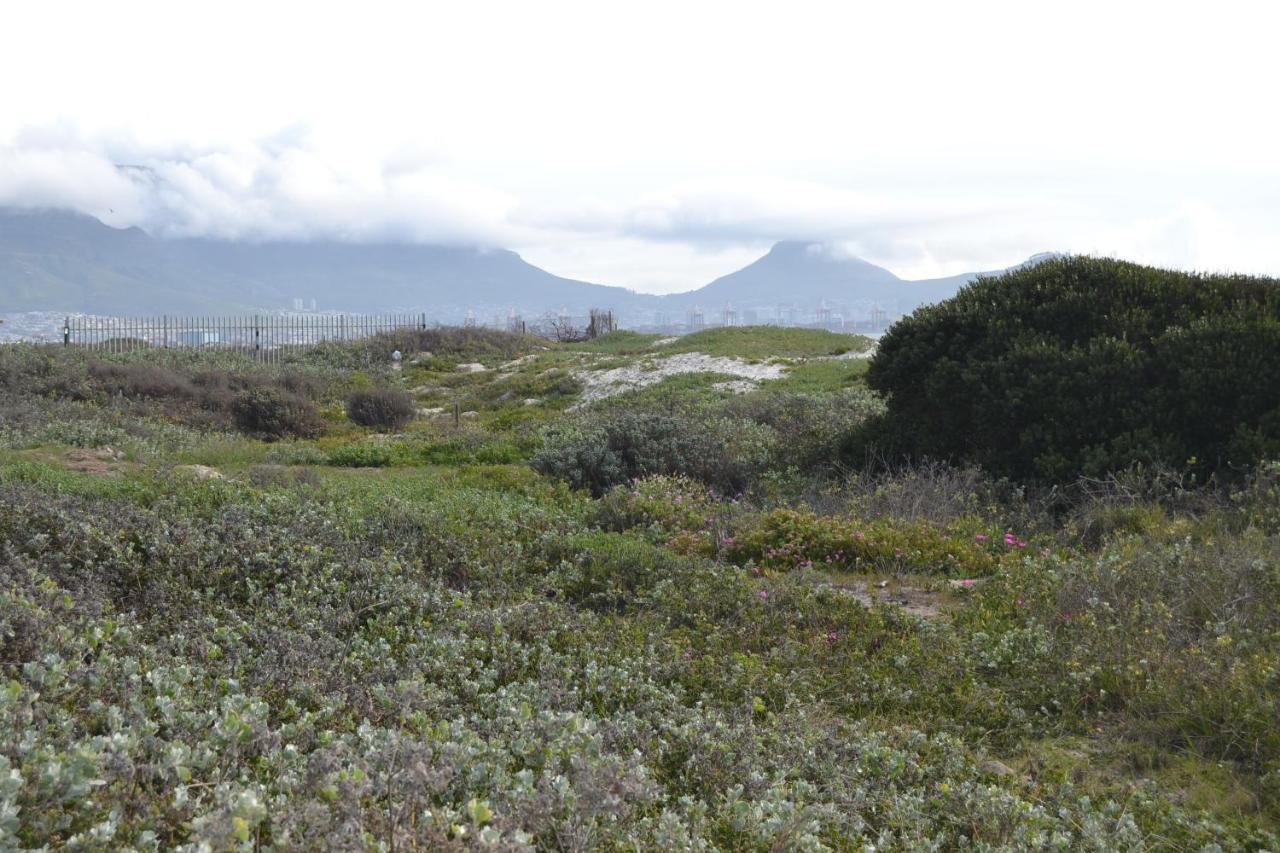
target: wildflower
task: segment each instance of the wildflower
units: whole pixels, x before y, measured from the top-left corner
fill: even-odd
[[[839,634],[835,631],[830,631],[827,635],[826,639],[828,643],[833,643],[839,638]]]
[[[1016,538],[1012,532],[1006,532],[1004,535],[1004,542],[1007,546],[1011,546],[1015,544]]]
[[[1020,607],[1024,606],[1024,599],[1020,597],[1019,596],[1016,600],[1016,606]]]
[[[984,534],[978,533],[980,534],[976,534],[974,538],[975,542],[982,543],[987,541],[988,537]]]
[[[1021,549],[1025,549],[1028,543],[1024,540],[1017,540],[1017,547]]]
[[[958,581],[959,585],[965,587],[972,587],[976,583],[975,579],[966,578]]]
[[[758,594],[761,599],[767,599],[768,595],[768,590],[760,590]]]
[[[1069,622],[1071,617],[1069,612],[1064,611],[1061,615],[1062,620],[1065,622]]]

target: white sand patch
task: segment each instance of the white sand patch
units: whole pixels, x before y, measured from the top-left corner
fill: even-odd
[[[690,373],[712,373],[725,374],[754,382],[782,378],[788,366],[777,363],[749,363],[740,359],[728,357],[717,357],[695,352],[645,360],[636,364],[607,370],[574,372],[583,385],[582,397],[572,408],[580,408],[591,403],[631,390],[642,388],[659,382],[669,376]]]
[[[716,390],[731,392],[737,394],[747,393],[756,389],[759,383],[753,380],[747,379],[740,379],[736,380],[729,380],[712,384],[712,388]]]
[[[677,337],[666,337],[654,341],[651,346],[664,346],[672,344],[680,339]]]

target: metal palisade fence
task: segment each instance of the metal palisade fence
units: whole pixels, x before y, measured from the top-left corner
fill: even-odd
[[[198,348],[221,349],[243,353],[267,362],[277,361],[289,350],[330,341],[352,341],[402,329],[426,329],[426,314],[347,315],[311,315],[283,314],[273,315],[211,317],[181,316],[139,317],[67,317],[62,331],[64,345],[115,353],[144,348]]]

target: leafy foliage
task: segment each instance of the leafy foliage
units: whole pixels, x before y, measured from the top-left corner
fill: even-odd
[[[598,496],[614,486],[653,474],[684,474],[732,495],[743,490],[757,464],[760,433],[742,429],[743,425],[712,420],[702,421],[695,430],[688,419],[654,413],[624,413],[550,429],[542,446],[531,462],[538,471],[566,480],[572,487],[586,489]]]
[[[839,362],[810,361],[803,384],[779,380],[737,397],[711,377],[681,377],[586,408],[572,409],[574,363],[591,355],[555,349],[510,362],[479,338],[472,349],[406,361],[401,378],[427,410],[395,436],[370,436],[343,417],[349,391],[386,386],[391,375],[356,345],[301,352],[286,370],[161,350],[124,354],[95,367],[74,350],[0,349],[0,849],[392,849],[1276,849],[1280,815],[1280,745],[1276,733],[1280,539],[1275,465],[1265,465],[1228,486],[1150,468],[1044,490],[941,463],[839,469],[833,450],[881,406]],[[248,394],[292,395],[309,403],[325,434],[265,444],[198,418],[205,392],[229,405]],[[478,360],[500,369],[464,374],[454,365]],[[444,406],[462,400],[477,410],[455,420]]]
[[[378,389],[359,389],[352,392],[347,398],[346,407],[347,416],[354,422],[362,426],[391,429],[399,429],[409,422],[415,416],[415,408],[412,397],[403,391],[396,389],[382,388]]]
[[[313,405],[306,399],[288,392],[269,388],[246,391],[235,398],[232,409],[237,428],[246,433],[269,441],[292,437],[307,438],[319,435],[323,430],[323,425]]]
[[[905,453],[977,462],[990,471],[1015,477],[1065,482],[1080,474],[1099,475],[1143,461],[1208,472],[1248,467],[1280,450],[1280,284],[1270,279],[1177,273],[1113,260],[1075,257],[1053,260],[971,284],[950,300],[922,309],[894,326],[881,342],[868,374],[868,383],[887,397],[888,413],[871,440]]]

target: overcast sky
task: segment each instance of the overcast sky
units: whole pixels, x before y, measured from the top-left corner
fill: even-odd
[[[272,238],[397,239],[510,247],[557,274],[658,292],[691,289],[752,260],[777,239],[828,240],[910,278],[1003,267],[1043,250],[1107,254],[1178,267],[1280,274],[1280,75],[1274,58],[1280,14],[1273,3],[1084,2],[707,2],[323,3],[41,2],[7,4],[0,40],[0,204],[67,206],[156,233]]]

